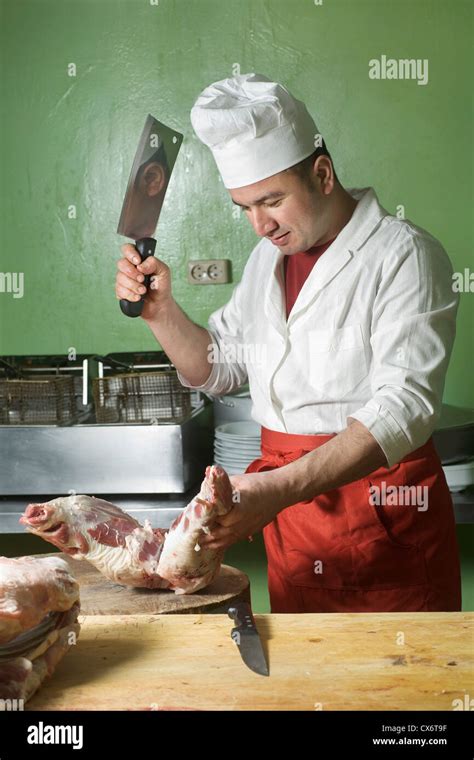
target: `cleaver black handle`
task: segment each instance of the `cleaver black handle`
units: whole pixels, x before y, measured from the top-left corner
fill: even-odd
[[[125,299],[120,299],[120,308],[125,315],[131,317],[137,317],[141,315],[143,308],[145,298],[147,294],[146,293],[141,296],[140,301],[129,301]],[[153,238],[141,238],[135,242],[135,247],[140,256],[142,262],[147,258],[154,255],[156,244],[156,240]],[[143,283],[140,283],[148,289],[151,279],[150,275],[146,275]]]

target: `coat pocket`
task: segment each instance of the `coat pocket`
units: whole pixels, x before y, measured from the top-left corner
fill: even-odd
[[[356,387],[368,374],[368,365],[367,348],[364,343],[361,324],[355,324],[336,329],[332,328],[321,328],[309,330],[307,334],[308,345],[309,379],[312,386],[317,390],[325,393],[328,398],[340,399]]]
[[[383,490],[383,481],[392,486],[404,485],[405,476],[403,463],[388,469],[382,468],[372,475],[315,498],[313,505],[304,505],[284,511],[285,523],[281,524],[281,533],[290,582],[294,585],[320,589],[361,590],[393,589],[424,585],[428,582],[424,554],[420,543],[425,526],[424,515],[411,506],[387,507],[373,503],[373,485]]]
[[[428,583],[426,565],[422,545],[423,534],[426,527],[426,517],[419,510],[416,500],[407,496],[406,469],[402,462],[389,469],[380,469],[360,481],[362,492],[358,508],[360,512],[359,520],[364,522],[368,527],[366,535],[359,531],[354,546],[354,567],[359,584],[364,588],[381,589],[420,585]]]

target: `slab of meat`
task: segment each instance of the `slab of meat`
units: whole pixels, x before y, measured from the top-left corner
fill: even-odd
[[[67,565],[61,558],[43,558],[25,557],[14,559],[0,558],[0,699],[29,699],[46,677],[52,675],[56,666],[72,644],[76,642],[81,628],[77,619],[79,612],[79,586],[71,574]]]
[[[76,559],[87,559],[104,575],[114,582],[135,587],[169,588],[178,593],[192,593],[209,584],[219,571],[223,552],[199,548],[199,538],[209,531],[217,516],[225,514],[232,508],[232,489],[227,473],[217,465],[206,468],[206,474],[199,493],[175,521],[168,532],[152,528],[147,520],[143,526],[122,510],[106,501],[83,495],[58,498],[46,503],[30,504],[19,521],[31,532],[45,539]]]
[[[157,567],[166,531],[152,528],[147,521],[144,526],[116,506],[104,500],[84,495],[55,498],[47,503],[30,504],[19,521],[30,531],[48,541],[76,559],[86,559],[111,580],[124,585],[152,588],[166,588],[170,584],[158,575]]]
[[[226,472],[218,466],[206,468],[206,475],[199,493],[176,519],[167,534],[158,567],[158,572],[169,581],[176,594],[193,593],[209,585],[218,573],[225,551],[210,550],[199,546],[199,539],[211,530],[217,516],[227,514],[232,508],[232,487]]]
[[[23,632],[34,627],[50,612],[63,612],[69,610],[79,599],[79,586],[72,575],[66,562],[60,558],[52,557],[23,557],[11,559],[0,556],[0,645],[5,644]]]
[[[14,657],[6,657],[2,655],[2,650],[0,646],[0,699],[22,699],[26,702],[37,690],[45,678],[52,675],[57,665],[67,652],[72,643],[76,643],[80,632],[80,625],[77,619],[80,609],[78,602],[70,610],[59,615],[55,623],[55,628],[40,642],[28,649],[21,655]],[[15,640],[9,643],[14,646]]]

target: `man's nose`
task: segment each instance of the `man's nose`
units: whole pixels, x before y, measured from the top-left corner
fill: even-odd
[[[257,207],[252,210],[251,221],[256,234],[261,237],[266,236],[278,228],[278,226],[265,209],[259,208]]]

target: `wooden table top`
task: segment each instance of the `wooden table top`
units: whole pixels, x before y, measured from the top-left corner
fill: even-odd
[[[474,694],[473,643],[474,613],[419,613],[260,615],[255,616],[269,665],[270,677],[259,676],[246,667],[230,634],[233,623],[226,615],[161,615],[81,616],[82,628],[78,643],[71,647],[53,675],[29,702],[28,709],[123,710],[195,709],[262,710],[453,710],[457,701]]]

